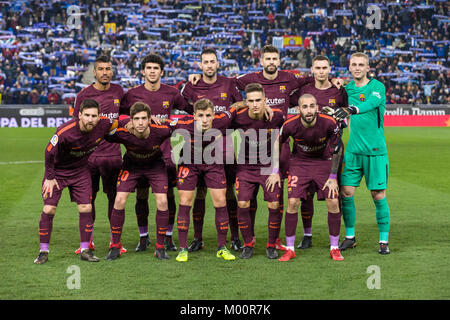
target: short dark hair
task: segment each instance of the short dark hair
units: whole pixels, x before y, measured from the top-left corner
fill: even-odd
[[[80,113],[81,115],[85,109],[89,109],[94,108],[98,110],[98,112],[100,112],[100,108],[98,103],[96,100],[90,99],[87,99],[83,100],[80,106],[79,114]]]
[[[272,45],[266,45],[262,48],[261,53],[261,55],[264,55],[266,53],[275,53],[280,54],[280,53],[279,49]]]
[[[264,96],[265,94],[265,93],[264,89],[262,85],[258,83],[251,83],[247,85],[246,85],[245,89],[245,93],[247,94],[253,92],[261,92]]]
[[[104,54],[103,54],[99,56],[98,56],[95,61],[94,64],[94,68],[96,68],[97,64],[100,63],[111,63],[111,61],[109,57],[110,56],[108,56]]]
[[[148,118],[152,117],[151,116],[151,108],[146,103],[139,101],[133,104],[130,109],[130,116],[131,120],[137,113],[144,111],[147,112]]]
[[[195,113],[199,110],[205,111],[203,110],[212,109],[214,112],[214,105],[209,99],[204,98],[197,100],[194,104],[194,113]]]
[[[162,71],[164,70],[164,62],[163,58],[159,55],[157,54],[151,53],[144,57],[144,58],[141,63],[141,69],[144,70],[146,66],[147,63],[155,63],[159,65]]]
[[[203,49],[201,53],[201,57],[206,54],[214,54],[216,57],[217,59],[217,53],[215,49],[211,48],[206,48],[204,49]]]
[[[328,61],[328,64],[331,65],[329,58],[323,55],[318,55],[314,57],[312,61],[312,63],[313,65],[315,61]]]

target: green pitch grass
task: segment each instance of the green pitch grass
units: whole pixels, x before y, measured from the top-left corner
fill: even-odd
[[[94,229],[95,253],[103,260],[97,263],[82,262],[73,252],[79,246],[78,215],[75,204],[70,202],[67,189],[63,194],[56,214],[50,246],[49,263],[34,266],[33,261],[39,250],[38,223],[43,206],[40,191],[44,168],[43,161],[44,149],[55,129],[11,129],[1,128],[0,133],[0,239],[1,247],[0,272],[1,276],[0,299],[262,299],[450,299],[449,241],[450,219],[450,194],[449,187],[450,165],[450,128],[386,128],[390,160],[390,171],[388,197],[391,213],[390,255],[384,256],[378,254],[378,235],[374,205],[363,182],[356,194],[357,218],[356,228],[358,247],[344,252],[345,261],[335,262],[328,257],[328,244],[327,211],[324,203],[317,203],[313,223],[313,248],[303,251],[296,249],[296,259],[285,264],[265,258],[265,246],[267,239],[267,207],[260,197],[256,225],[257,242],[254,257],[249,260],[224,261],[216,258],[216,238],[212,206],[208,197],[204,234],[206,246],[202,251],[190,254],[188,263],[177,263],[173,251],[169,261],[159,261],[153,255],[155,236],[154,218],[155,208],[152,197],[150,201],[151,214],[150,221],[151,249],[143,253],[135,253],[138,236],[134,207],[135,196],[131,195],[126,210],[126,218],[123,234],[123,244],[129,251],[119,259],[110,263],[104,259],[108,251],[109,236],[105,195],[99,194],[97,201],[97,218]],[[81,289],[70,289],[73,271],[72,266],[79,266]],[[367,283],[374,284],[372,266],[380,270],[380,289],[369,289]],[[296,246],[303,235],[300,218]],[[193,234],[192,229],[188,235],[191,242]],[[284,240],[284,219],[281,234]],[[342,223],[341,238],[345,235]],[[175,229],[175,242],[179,243]],[[25,163],[20,161],[39,161]]]

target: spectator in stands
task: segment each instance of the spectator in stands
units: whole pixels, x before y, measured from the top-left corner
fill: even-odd
[[[58,90],[52,89],[48,96],[48,103],[51,104],[59,104],[60,102],[60,97],[57,91]]]

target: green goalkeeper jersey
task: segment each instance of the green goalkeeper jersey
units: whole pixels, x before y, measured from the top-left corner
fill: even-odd
[[[385,139],[383,126],[385,109],[385,87],[379,80],[372,79],[364,86],[358,88],[353,80],[345,87],[348,97],[349,106],[355,106],[359,109],[359,113],[351,115],[350,120],[350,135],[346,150],[355,154],[370,155],[383,155],[387,154],[387,149]]]

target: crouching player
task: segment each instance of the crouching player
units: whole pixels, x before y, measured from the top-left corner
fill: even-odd
[[[150,107],[142,102],[135,102],[130,109],[130,119],[119,120],[119,127],[114,134],[108,137],[108,142],[120,143],[124,144],[126,150],[122,167],[117,182],[117,193],[110,221],[111,227],[111,245],[106,260],[116,260],[121,254],[121,245],[120,241],[125,217],[125,207],[129,194],[134,191],[139,180],[142,179],[149,183],[155,196],[157,210],[156,215],[156,246],[155,257],[161,260],[170,259],[164,247],[164,240],[168,225],[169,216],[167,196],[168,184],[167,173],[160,146],[171,134],[170,128],[166,125],[149,124],[151,113]]]
[[[318,113],[318,106],[315,97],[310,94],[304,94],[299,99],[298,110],[299,114],[285,122],[280,133],[280,145],[293,137],[293,149],[289,164],[288,187],[288,206],[285,218],[286,251],[279,261],[288,261],[295,257],[294,245],[300,199],[307,199],[309,191],[317,192],[317,200],[326,200],[328,211],[328,221],[330,244],[330,257],[334,260],[344,260],[338,248],[341,219],[341,214],[339,208],[337,174],[342,150],[339,148],[340,132],[340,127],[332,117]]]
[[[112,121],[108,118],[99,116],[99,105],[95,100],[87,99],[80,104],[79,119],[73,119],[58,127],[56,133],[51,139],[45,151],[45,173],[42,185],[42,193],[44,205],[39,224],[40,250],[38,257],[34,260],[34,264],[42,264],[48,262],[49,244],[53,226],[53,221],[57,206],[64,188],[69,188],[71,200],[77,203],[79,214],[80,246],[81,251],[80,256],[81,260],[92,262],[100,261],[89,247],[89,242],[91,238],[93,225],[92,208],[91,202],[92,198],[92,189],[91,176],[88,166],[88,159],[90,155],[107,135],[113,133],[117,126],[117,120]]]

